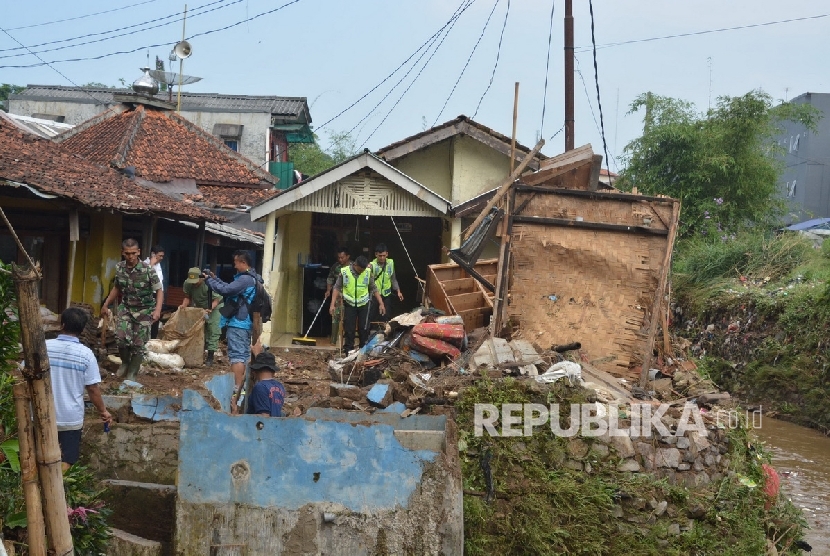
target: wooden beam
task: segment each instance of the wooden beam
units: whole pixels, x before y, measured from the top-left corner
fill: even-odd
[[[544,139],[540,139],[534,148],[527,154],[519,165],[509,177],[501,184],[496,193],[487,204],[484,209],[469,228],[462,239],[466,239],[482,222],[491,209],[498,203],[505,194],[516,179],[520,176],[522,171],[526,168],[529,163],[545,144]]]
[[[597,191],[599,185],[599,181],[603,158],[602,155],[594,154],[592,160],[591,171],[589,181],[589,185],[588,189],[591,191]]]
[[[582,146],[545,160],[540,167],[540,170],[560,168],[565,168],[581,161],[590,161],[593,154],[591,143]]]
[[[455,136],[459,133],[459,123],[434,131],[412,140],[404,143],[387,151],[381,151],[378,155],[388,161],[392,161],[411,153]]]
[[[475,126],[468,123],[464,123],[461,129],[463,134],[467,135],[473,139],[480,142],[505,156],[510,157],[510,145],[501,140],[491,135]],[[527,152],[517,146],[514,160],[519,161]],[[541,162],[538,158],[534,157],[528,165],[529,168],[536,169],[540,166]]]
[[[591,159],[587,160],[580,160],[561,168],[552,168],[542,169],[537,172],[524,174],[520,179],[523,184],[535,186],[545,183],[555,178],[563,175],[591,164]]]
[[[513,223],[560,226],[599,230],[620,232],[641,233],[649,235],[660,235],[664,236],[669,234],[669,230],[639,226],[631,226],[619,224],[611,224],[596,222],[590,222],[567,219],[539,217],[521,216],[512,216]]]
[[[680,201],[675,201],[672,211],[671,224],[669,231],[665,254],[658,281],[658,286],[652,301],[648,338],[646,343],[639,383],[641,388],[645,388],[648,382],[648,376],[653,356],[652,352],[658,323],[661,319],[664,295],[671,263],[673,247],[679,225]]]
[[[591,191],[555,188],[540,186],[529,186],[517,183],[516,188],[517,193],[529,192],[540,193],[545,193],[566,196],[580,197],[592,199],[608,199],[628,201],[645,201],[662,203],[668,205],[672,205],[676,200],[670,197],[663,196],[663,197],[639,195],[634,193],[621,193],[598,191]]]

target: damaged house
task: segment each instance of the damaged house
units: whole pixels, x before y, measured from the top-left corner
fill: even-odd
[[[179,305],[182,297],[181,287],[186,277],[188,268],[208,264],[220,271],[231,272],[232,252],[237,249],[245,249],[253,252],[258,263],[263,239],[261,233],[254,230],[248,214],[250,206],[274,196],[278,179],[228,147],[222,140],[208,133],[172,111],[169,106],[150,97],[135,94],[115,96],[121,103],[54,138],[63,150],[79,155],[95,163],[115,168],[134,177],[136,182],[188,205],[202,207],[227,222],[223,224],[211,223],[200,229],[165,218],[145,219],[141,231],[166,249],[163,265],[167,305]]]
[[[471,216],[454,217],[453,207],[496,187],[510,172],[511,139],[464,116],[459,117],[380,149],[376,154],[362,153],[259,204],[250,211],[253,220],[264,220],[276,236],[274,246],[268,244],[274,234],[266,231],[263,274],[274,293],[275,310],[271,341],[307,330],[324,299],[325,281],[329,265],[336,261],[337,246],[346,246],[354,257],[363,254],[371,261],[376,243],[386,243],[395,264],[405,301],[394,309],[396,313],[418,305],[423,295],[422,280],[426,278],[427,266],[446,260],[442,247],[459,247],[462,229],[473,221]],[[329,335],[330,319],[320,318],[316,322],[309,336],[322,337]],[[514,158],[519,160],[532,150],[517,143]],[[546,157],[536,153],[527,167],[535,170]],[[493,243],[484,254],[496,257],[499,248]]]
[[[83,158],[46,139],[38,137],[19,127],[0,112],[0,203],[26,250],[42,267],[43,278],[39,285],[41,302],[52,311],[59,312],[73,301],[89,304],[97,311],[110,286],[117,262],[121,260],[121,240],[132,236],[148,246],[145,222],[158,218],[187,223],[197,228],[207,222],[219,224],[223,218],[195,205],[171,199],[156,189],[145,187],[116,170]],[[23,263],[24,257],[4,224],[0,229],[0,260]]]

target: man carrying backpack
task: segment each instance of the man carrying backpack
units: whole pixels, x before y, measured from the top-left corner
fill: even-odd
[[[251,351],[253,324],[251,306],[256,296],[258,282],[262,284],[262,279],[251,269],[252,261],[247,251],[238,250],[233,253],[233,265],[237,272],[231,284],[218,279],[212,271],[206,277],[206,282],[209,288],[223,297],[224,306],[220,311],[221,317],[220,326],[226,329],[226,338],[231,369],[234,373],[235,387],[231,403],[231,413],[237,413],[237,397],[243,382],[246,365]],[[255,343],[259,343],[259,338],[255,338]]]

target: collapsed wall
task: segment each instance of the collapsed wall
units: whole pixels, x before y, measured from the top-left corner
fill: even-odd
[[[461,554],[463,550],[463,513],[462,486],[453,424],[443,416],[411,416],[403,419],[398,413],[381,411],[371,415],[315,408],[302,417],[273,419],[255,415],[231,416],[215,410],[196,392],[185,391],[181,415],[176,536],[176,554],[187,555],[237,549],[247,554],[350,554]]]

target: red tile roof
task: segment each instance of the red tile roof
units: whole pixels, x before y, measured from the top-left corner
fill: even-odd
[[[277,180],[245,157],[231,150],[218,138],[204,131],[175,113],[142,105],[132,108],[121,104],[81,124],[74,129],[53,139],[70,151],[104,164],[119,168],[136,167],[136,176],[158,183],[165,183],[177,179],[194,179],[197,184],[229,186],[255,185],[270,189]]]
[[[210,206],[235,207],[243,205],[252,206],[269,199],[282,192],[273,188],[268,190],[238,187],[210,186],[203,185],[199,187],[202,195],[185,195],[185,198],[196,202],[200,202]]]
[[[145,212],[193,220],[223,221],[223,219],[203,209],[174,200],[157,191],[140,185],[113,169],[95,164],[75,154],[67,152],[53,142],[22,132],[0,113],[0,187],[18,187],[21,183],[39,191],[74,200],[86,206],[111,209],[130,213]]]

